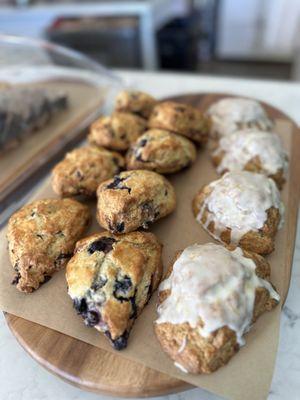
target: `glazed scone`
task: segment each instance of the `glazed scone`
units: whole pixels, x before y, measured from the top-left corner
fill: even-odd
[[[288,167],[288,156],[284,149],[280,138],[275,132],[259,131],[255,129],[238,131],[230,135],[225,136],[221,138],[216,149],[211,156],[214,164],[217,168],[217,173],[222,174],[228,171],[234,171],[247,170],[253,172],[261,173],[273,179],[279,188],[283,186]]]
[[[8,225],[8,231],[7,235],[9,254],[12,265],[16,273],[12,283],[16,285],[17,289],[23,292],[30,293],[37,289],[43,283],[47,282],[55,272],[63,268],[72,255],[76,243],[83,235],[90,221],[90,213],[88,207],[72,199],[47,199],[35,201],[23,207],[11,216]]]
[[[148,126],[151,128],[155,128],[167,130],[185,136],[189,138],[197,143],[202,144],[206,142],[208,138],[209,126],[209,119],[202,114],[204,113],[189,105],[168,101],[156,105],[149,119]]]
[[[152,233],[134,232],[122,235],[113,235],[108,232],[102,232],[86,238],[77,243],[74,255],[69,262],[66,269],[66,276],[69,294],[73,300],[74,307],[83,318],[86,325],[94,327],[106,335],[116,350],[120,350],[126,347],[129,334],[135,320],[141,312],[159,283],[162,276],[161,245]]]
[[[174,264],[169,271],[167,278],[161,284],[159,288],[159,295],[158,318],[155,322],[155,332],[163,349],[174,361],[176,366],[187,373],[211,373],[227,363],[245,342],[243,337],[258,317],[266,311],[269,311],[278,304],[280,297],[269,282],[270,270],[268,262],[261,256],[249,253],[237,248],[233,251],[219,245],[210,243],[202,245],[196,244],[186,248],[177,258]]]
[[[97,220],[102,227],[114,233],[125,233],[133,231],[140,227],[147,228],[149,224],[171,213],[175,208],[176,204],[176,200],[174,188],[168,180],[162,176],[152,171],[142,170],[124,171],[112,179],[102,183],[97,190],[98,201],[97,206]]]
[[[211,105],[208,110],[207,113],[211,120],[211,132],[212,136],[221,137],[242,129],[252,128],[264,131],[272,130],[274,126],[273,121],[268,116],[262,105],[256,100],[238,97],[228,97],[220,100]]]
[[[61,196],[71,196],[78,195],[95,196],[96,190],[100,183],[112,177],[119,172],[124,166],[124,158],[118,153],[109,151],[103,148],[98,148],[94,146],[86,146],[74,150],[66,154],[65,158],[54,167],[52,174],[52,187],[55,193]]]
[[[152,129],[145,132],[130,148],[126,156],[126,165],[128,170],[135,169],[143,169],[152,170],[164,174],[176,172],[191,165],[196,160],[196,147],[190,140],[182,136],[165,130],[156,129]]]
[[[123,91],[118,94],[116,101],[115,107],[116,111],[132,113],[136,114],[142,117],[148,119],[153,109],[157,102],[153,97],[146,93],[138,91]]]
[[[223,175],[221,179],[214,181],[203,187],[195,197],[193,201],[193,211],[196,219],[215,239],[232,246],[239,246],[246,250],[261,254],[270,254],[274,249],[274,240],[277,230],[283,223],[284,206],[280,198],[280,194],[273,180],[263,175],[244,171],[239,172],[229,172]]]
[[[112,150],[121,151],[127,150],[132,143],[136,141],[141,134],[146,130],[146,121],[140,117],[129,113],[119,112],[115,112],[110,116],[102,116],[91,125],[90,132],[88,136],[88,140],[91,145],[102,146]]]

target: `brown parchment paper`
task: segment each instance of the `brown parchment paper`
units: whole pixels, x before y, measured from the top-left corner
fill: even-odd
[[[130,336],[128,348],[117,354],[131,359],[227,398],[238,400],[261,400],[266,398],[272,378],[277,349],[281,306],[261,317],[246,336],[246,344],[227,365],[209,376],[186,374],[177,369],[172,362],[161,350],[153,331],[153,322],[156,317],[155,307],[156,292],[150,302],[136,322]],[[94,329],[85,327],[81,318],[74,312],[71,301],[67,294],[64,271],[60,271],[46,284],[32,294],[21,294],[10,283],[14,274],[8,258],[5,231],[2,231],[0,239],[1,270],[0,279],[0,309],[53,329],[106,350],[114,352],[105,337]],[[194,243],[205,243],[213,240],[209,236],[194,219],[191,210],[191,200],[199,188],[217,177],[211,164],[208,150],[200,150],[195,164],[189,169],[169,177],[176,189],[178,204],[175,212],[152,226],[150,230],[156,234],[164,245],[163,255],[165,269],[176,252]],[[292,224],[296,225],[296,216],[289,218],[291,207],[298,207],[293,192],[290,176],[282,193],[287,215],[286,224],[276,237],[276,250],[268,257],[272,270],[272,281],[281,295],[287,294],[294,240]],[[277,120],[276,130],[280,133],[287,151],[291,154],[292,123],[284,120]],[[55,197],[48,180],[34,198]],[[90,232],[102,230],[94,220]]]

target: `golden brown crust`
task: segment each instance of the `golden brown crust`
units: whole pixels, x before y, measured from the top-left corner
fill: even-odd
[[[135,142],[138,138],[146,129],[146,121],[140,117],[129,113],[119,112],[115,112],[110,116],[104,116],[95,121],[91,126],[88,138],[89,143],[98,146],[102,146],[112,150],[123,151],[128,149],[131,143]]]
[[[267,212],[267,219],[262,228],[257,231],[250,231],[243,235],[238,244],[242,249],[256,253],[265,255],[271,253],[274,249],[274,240],[280,221],[280,212],[276,207],[271,207]],[[192,204],[193,213],[196,219],[204,204],[206,199],[212,191],[212,187],[206,185],[195,195]],[[215,225],[213,221],[207,226],[207,231],[212,234],[213,237],[228,245],[231,243],[231,229],[227,228],[219,234],[215,231]],[[201,218],[201,224],[205,225],[208,217],[211,213],[206,206]]]
[[[155,323],[154,327],[156,335],[163,349],[171,358],[188,372],[196,374],[207,373],[211,373],[226,364],[239,349],[235,332],[226,326],[218,329],[207,337],[201,336],[197,327],[193,328],[187,323],[180,324],[162,323]],[[252,322],[254,323],[258,317],[266,311],[269,311],[277,305],[277,302],[273,299],[265,288],[256,288],[255,299]],[[256,274],[263,279],[269,280],[270,272],[270,267],[268,263],[262,256],[245,251],[243,251],[245,257],[251,258],[256,265]],[[163,302],[170,294],[171,290],[166,290],[159,293],[159,304]],[[172,265],[165,278],[169,276],[172,271]],[[203,326],[202,321],[199,321],[199,327]],[[181,254],[180,252],[177,257]]]
[[[196,149],[193,143],[185,137],[164,130],[156,129],[152,129],[145,132],[131,147],[128,151],[126,157],[127,170],[136,169],[143,169],[152,170],[159,173],[174,173],[192,164],[196,158]]]
[[[145,170],[124,171],[112,179],[102,183],[97,190],[98,201],[97,210],[97,220],[102,227],[116,233],[124,233],[132,231],[142,226],[145,228],[151,223],[171,213],[175,208],[176,204],[176,200],[174,188],[168,180],[162,176],[154,172]]]
[[[160,281],[162,273],[161,246],[154,234],[142,232],[134,232],[122,235],[114,235],[108,232],[101,232],[88,237],[77,243],[74,255],[67,265],[66,276],[70,295],[74,302],[74,306],[84,319],[87,325],[93,326],[107,335],[117,350],[126,347],[128,335],[134,322],[150,298],[152,293],[157,287]]]
[[[136,114],[144,118],[148,118],[150,115],[154,107],[157,102],[153,97],[146,93],[137,91],[122,91],[117,95],[115,107],[116,111],[125,112]]]
[[[74,150],[66,154],[65,158],[55,166],[52,172],[52,187],[55,193],[61,196],[73,196],[78,195],[95,196],[96,190],[100,183],[112,177],[119,172],[124,166],[124,160],[122,156],[115,152],[111,152],[103,148],[98,148],[94,146],[86,146]]]
[[[209,118],[205,117],[199,110],[188,105],[169,101],[163,102],[156,105],[149,119],[149,123],[148,124],[150,128],[155,128],[168,130],[187,137],[196,142],[202,144],[207,142],[210,125]]]
[[[54,272],[63,268],[72,254],[76,242],[83,234],[87,227],[90,220],[90,215],[88,207],[72,199],[47,199],[45,200],[38,200],[23,207],[11,216],[8,225],[8,231],[7,235],[11,262],[16,272],[16,275],[13,282],[16,286],[18,290],[29,293],[35,290],[43,283],[50,279]]]

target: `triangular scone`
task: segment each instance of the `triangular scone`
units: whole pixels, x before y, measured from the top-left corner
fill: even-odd
[[[13,282],[20,291],[29,293],[34,291],[43,283],[49,280],[54,273],[64,267],[69,259],[72,255],[76,242],[82,237],[90,221],[90,213],[88,207],[74,200],[68,199],[46,199],[36,201],[23,207],[11,216],[8,225],[8,231],[7,236],[9,247],[9,253],[12,264],[16,272]]]
[[[270,273],[270,267],[267,261],[260,255],[243,251],[240,247],[233,250],[211,243],[202,245],[196,244],[188,247],[180,253],[168,272],[166,278],[160,285],[158,313],[158,318],[155,322],[155,331],[158,339],[163,349],[174,361],[176,366],[185,372],[196,373],[210,373],[226,364],[244,343],[244,334],[248,332],[251,326],[260,315],[276,306],[280,298],[269,281]]]
[[[75,253],[67,265],[66,274],[69,294],[73,300],[74,307],[83,318],[86,324],[94,327],[105,334],[110,340],[115,350],[120,350],[126,347],[129,333],[135,320],[147,303],[152,293],[157,287],[160,281],[162,272],[161,245],[152,233],[134,232],[122,235],[114,235],[108,232],[102,232],[83,239],[77,243]]]

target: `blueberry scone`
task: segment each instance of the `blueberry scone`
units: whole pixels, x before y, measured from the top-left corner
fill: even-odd
[[[288,167],[288,156],[284,149],[280,138],[275,132],[259,131],[255,129],[249,130],[242,130],[223,137],[219,140],[218,145],[212,156],[213,162],[217,168],[217,172],[221,174],[228,171],[235,171],[246,170],[264,174],[274,180],[280,189],[283,185]]]
[[[116,111],[126,112],[136,114],[142,117],[148,119],[154,107],[157,102],[153,97],[146,93],[138,91],[121,91],[117,97],[115,107]]]
[[[207,141],[209,130],[209,119],[203,115],[203,113],[197,109],[189,105],[168,101],[157,104],[154,108],[150,116],[148,124],[150,128],[155,128],[167,130],[185,136],[198,143],[202,144]]]
[[[126,163],[127,169],[143,169],[152,170],[161,173],[173,173],[189,166],[196,160],[196,147],[190,140],[184,137],[165,130],[156,129],[152,129],[145,132],[129,149],[126,156]]]
[[[8,231],[7,235],[9,252],[10,259],[16,274],[12,282],[20,291],[29,293],[34,291],[43,283],[47,282],[55,272],[63,268],[72,255],[76,243],[83,235],[90,221],[90,213],[88,207],[72,199],[47,199],[35,201],[23,207],[11,216],[8,225]]]
[[[221,179],[214,181],[203,187],[195,197],[193,201],[193,211],[197,221],[217,240],[229,245],[235,246],[239,246],[246,250],[261,254],[270,254],[274,249],[274,240],[277,230],[283,223],[284,206],[280,198],[280,194],[273,180],[263,175],[246,171],[228,172]]]
[[[146,129],[146,122],[142,117],[128,113],[120,112],[116,112],[109,116],[102,116],[91,125],[90,132],[88,136],[88,141],[93,145],[105,147],[112,150],[123,151],[128,149],[131,143],[135,142],[138,138]]]
[[[212,136],[219,137],[230,134],[238,130],[250,128],[265,131],[271,130],[274,126],[273,121],[268,116],[264,108],[259,102],[252,99],[237,97],[228,97],[220,100],[211,105],[206,114],[211,118],[211,132]]]
[[[188,247],[179,255],[159,288],[159,295],[158,318],[155,322],[155,333],[163,349],[173,360],[178,368],[187,373],[211,373],[226,364],[245,342],[244,337],[259,316],[275,307],[281,299],[269,281],[270,273],[270,267],[267,261],[261,256],[237,248],[233,251],[219,245],[209,243],[202,245],[196,244]]]
[[[161,251],[162,247],[153,233],[135,232],[122,235],[114,235],[108,232],[102,232],[86,238],[77,243],[74,255],[69,262],[66,269],[66,276],[69,294],[73,300],[74,307],[84,320],[86,325],[95,328],[106,335],[116,350],[121,350],[127,346],[128,337],[135,320],[141,312],[160,282],[162,271]]]
[[[175,209],[176,201],[174,188],[169,181],[162,176],[152,171],[142,170],[134,170],[120,173],[110,180],[103,182],[99,187],[97,191],[98,200],[97,209],[97,218],[100,225],[104,228],[115,233],[124,233],[133,231],[140,227],[147,228],[149,224],[169,214]]]
[[[118,153],[109,151],[103,148],[98,148],[94,146],[86,146],[74,150],[66,154],[65,158],[54,167],[52,174],[52,185],[54,192],[61,196],[71,196],[78,195],[95,196],[96,190],[100,183],[112,177],[116,174],[120,172],[124,165],[124,158]]]

